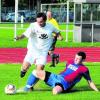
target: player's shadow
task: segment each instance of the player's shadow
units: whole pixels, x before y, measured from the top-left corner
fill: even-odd
[[[51,91],[53,90],[48,88],[46,89],[40,88],[42,89],[34,89],[34,91]]]
[[[42,89],[34,89],[33,91],[25,92],[17,92],[16,95],[26,95],[31,92],[40,91],[51,91],[53,89],[44,89],[40,88]]]
[[[100,92],[100,84],[96,84],[96,86],[99,90]]]
[[[81,86],[77,87],[77,86],[68,91],[65,91],[61,94],[70,93],[81,92],[84,91],[82,92],[87,91],[94,91],[90,88],[88,87],[90,86]],[[52,91],[52,89],[51,88],[47,88],[45,89],[41,88],[39,89],[35,89],[31,92],[38,91]],[[23,95],[27,95],[27,92],[23,92],[25,93],[16,93],[16,95],[21,95],[19,94]],[[100,91],[100,84],[96,84],[96,86]]]
[[[14,95],[27,95],[28,92],[19,92],[21,93],[17,93]]]
[[[65,93],[72,93],[77,92],[81,92],[84,91],[82,92],[87,91],[94,91],[90,88],[88,87],[90,86],[79,86],[81,87],[76,87],[70,90],[62,92]],[[96,84],[96,86],[100,91],[100,84]]]

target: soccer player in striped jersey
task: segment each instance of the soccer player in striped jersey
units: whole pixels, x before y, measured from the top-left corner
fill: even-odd
[[[72,60],[68,62],[67,63],[66,68],[59,74],[58,75],[47,71],[41,70],[42,71],[33,70],[32,74],[31,75],[30,82],[29,80],[30,84],[29,82],[30,85],[32,83],[33,85],[32,80],[32,75],[42,80],[44,80],[45,83],[53,88],[52,92],[54,93],[52,94],[57,94],[59,93],[71,91],[69,90],[78,83],[82,78],[82,77],[86,80],[92,90],[93,89],[95,91],[99,91],[93,82],[90,76],[89,70],[84,64],[83,66],[83,62],[86,58],[86,53],[81,51],[79,52],[75,55],[75,56],[74,60]]]

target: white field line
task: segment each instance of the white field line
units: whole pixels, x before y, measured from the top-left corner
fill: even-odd
[[[0,25],[0,29],[14,29],[14,27],[1,27]],[[24,28],[18,27],[17,30],[26,30],[28,28]],[[66,30],[59,30],[62,32],[66,32]],[[73,32],[73,30],[68,30],[68,32]]]

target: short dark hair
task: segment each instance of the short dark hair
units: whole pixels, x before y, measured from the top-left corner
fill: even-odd
[[[82,59],[86,59],[86,53],[82,51],[80,51],[76,54],[83,57],[82,58]]]
[[[47,17],[45,13],[39,12],[41,13],[38,13],[36,18],[38,18],[42,17],[45,22],[47,19]]]

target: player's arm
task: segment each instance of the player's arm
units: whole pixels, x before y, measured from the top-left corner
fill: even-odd
[[[84,77],[87,81],[89,85],[89,87],[95,91],[99,91],[96,86],[91,79],[89,72],[89,70],[87,70],[83,75]]]
[[[63,40],[63,38],[60,32],[56,33],[54,33],[54,38],[56,38],[61,41]]]
[[[62,41],[63,39],[62,35],[60,33],[60,31],[57,37],[57,39]]]
[[[57,39],[61,41],[63,40],[63,38],[60,32],[58,32],[57,35]],[[55,25],[54,26],[59,30],[60,30],[58,22],[55,20]]]
[[[15,36],[17,37],[14,39],[19,40],[26,38],[25,37],[25,35],[23,34],[19,36]]]
[[[35,33],[33,32],[32,31],[32,27],[33,27],[31,23],[30,25],[25,32],[21,35],[16,37],[15,39],[18,40],[24,39],[25,37],[29,38],[30,37],[32,33]],[[34,28],[33,29],[34,31]]]
[[[62,34],[61,36],[60,30],[54,27],[54,32],[53,30],[54,36],[55,37],[59,40],[62,41],[63,39]]]
[[[99,91],[93,81],[89,80],[88,79],[88,83],[91,89],[93,89],[95,91]]]

